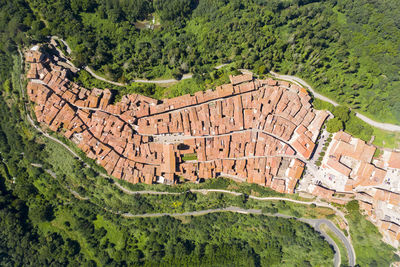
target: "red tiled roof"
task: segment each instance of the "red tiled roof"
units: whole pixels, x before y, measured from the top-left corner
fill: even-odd
[[[390,158],[388,163],[390,168],[393,168],[400,169],[400,152],[391,152]]]
[[[176,174],[193,181],[200,177],[210,178],[221,172],[253,182],[272,187],[281,192],[293,192],[294,187],[304,168],[304,164],[297,160],[292,161],[288,172],[284,170],[287,166],[281,163],[285,161],[281,156],[294,156],[296,151],[278,139],[289,141],[296,128],[299,135],[293,147],[307,159],[316,145],[311,141],[312,135],[307,126],[315,118],[315,112],[310,108],[308,94],[296,93],[297,87],[293,87],[288,83],[278,83],[272,80],[262,81],[253,81],[252,75],[242,75],[231,77],[232,83],[220,86],[215,91],[197,92],[194,96],[186,95],[161,101],[135,94],[124,96],[117,104],[110,104],[111,94],[109,90],[87,90],[66,79],[65,70],[61,67],[48,62],[45,69],[42,64],[31,65],[31,69],[38,72],[45,86],[28,83],[27,92],[31,100],[36,103],[35,112],[39,121],[45,121],[56,132],[62,125],[66,137],[72,139],[88,156],[101,164],[109,173],[118,178],[133,182],[153,183],[156,176],[164,175],[165,179],[172,179]],[[171,144],[155,143],[151,135],[174,134],[196,137],[184,140],[183,146]],[[195,163],[182,162],[177,156],[195,152],[199,161]],[[275,177],[279,174],[288,173],[287,181]],[[247,129],[259,129],[260,133],[247,131]],[[52,69],[48,74],[46,68]],[[318,128],[319,123],[313,125]]]

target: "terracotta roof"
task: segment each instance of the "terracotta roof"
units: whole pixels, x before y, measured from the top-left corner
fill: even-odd
[[[391,152],[389,161],[388,163],[390,168],[395,168],[400,169],[400,152]]]
[[[317,196],[322,197],[322,198],[330,200],[335,192],[334,190],[331,190],[327,188],[317,185],[316,184],[312,193],[313,194]]]
[[[336,159],[332,158],[329,158],[327,162],[327,165],[338,172],[346,176],[349,176],[351,172],[351,169],[341,163]]]
[[[351,139],[351,135],[343,131],[340,131],[334,135],[334,139],[339,141],[343,141],[347,143],[349,143]]]
[[[163,176],[167,179],[173,179],[174,175],[179,175],[194,182],[197,178],[213,178],[219,173],[224,173],[230,176],[271,187],[280,192],[292,193],[304,169],[304,163],[285,156],[295,156],[296,152],[308,158],[315,146],[312,133],[308,127],[310,123],[319,131],[319,118],[309,105],[310,95],[287,83],[283,83],[271,80],[262,81],[256,80],[250,75],[230,76],[232,83],[220,86],[215,89],[159,101],[151,98],[135,94],[124,96],[118,103],[110,104],[111,91],[95,89],[89,90],[81,87],[66,78],[66,70],[61,66],[48,61],[41,63],[31,63],[31,77],[38,77],[43,85],[29,82],[27,90],[30,100],[36,103],[35,112],[39,121],[47,123],[54,131],[64,128],[61,132],[68,138],[74,141],[89,157],[94,159],[106,169],[108,173],[120,179],[135,183],[140,182],[151,183],[155,182],[155,176]],[[165,144],[165,142],[155,142],[155,138],[162,138],[161,134],[170,134],[194,138],[184,140],[182,144]],[[194,152],[197,156],[197,161],[183,163],[180,156]],[[297,136],[293,148],[280,140],[290,141],[296,128]],[[260,132],[246,131],[257,128]]]
[[[254,77],[250,74],[243,74],[241,75],[234,76],[230,75],[229,77],[231,81],[232,84],[234,85],[239,84],[245,82],[251,81],[253,78]]]
[[[166,172],[167,173],[175,173],[176,169],[176,159],[175,155],[174,148],[173,144],[164,144],[163,147],[163,152],[164,162],[162,166],[162,171]]]

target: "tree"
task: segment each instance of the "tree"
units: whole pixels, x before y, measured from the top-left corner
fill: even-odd
[[[30,207],[29,214],[30,217],[33,221],[38,222],[42,222],[51,221],[54,217],[53,212],[53,208],[49,205],[45,205],[41,204],[43,205],[37,205]]]
[[[4,153],[6,153],[10,152],[10,146],[9,146],[7,138],[3,131],[0,128],[0,151]]]
[[[91,168],[85,168],[84,171],[86,175],[86,176],[94,178],[95,177],[99,174]]]
[[[335,107],[332,112],[335,117],[340,119],[341,121],[346,122],[349,120],[350,116],[350,109],[345,106],[337,106],[339,107]]]
[[[179,19],[179,18],[187,16],[191,12],[194,7],[195,3],[195,1],[189,0],[155,0],[153,3],[154,8],[159,15],[160,15],[161,19],[166,21],[170,20]]]
[[[182,72],[179,70],[175,70],[172,74],[173,77],[177,80],[181,80],[181,79],[183,76]]]
[[[334,133],[344,129],[344,126],[343,121],[342,121],[338,118],[335,117],[335,118],[329,120],[326,125],[327,127],[327,131],[331,133]]]
[[[349,212],[354,211],[358,211],[359,209],[359,205],[357,200],[353,200],[349,202],[346,205],[346,207]]]
[[[74,240],[67,238],[66,241],[65,246],[64,244],[65,252],[68,254],[66,255],[73,256],[80,252],[80,246],[78,242]]]

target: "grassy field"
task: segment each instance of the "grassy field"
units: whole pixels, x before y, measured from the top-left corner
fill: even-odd
[[[49,156],[49,161],[53,165],[54,171],[61,171],[66,174],[72,174],[73,172],[73,165],[74,165],[76,161],[69,151],[68,151],[63,147],[59,144],[44,137],[44,141],[46,142],[45,151]]]
[[[182,158],[183,161],[197,160],[197,155],[196,153],[192,153],[190,154],[185,154]]]
[[[375,138],[373,144],[379,147],[386,148],[394,149],[398,149],[400,146],[400,133],[386,131],[374,127],[373,129]]]

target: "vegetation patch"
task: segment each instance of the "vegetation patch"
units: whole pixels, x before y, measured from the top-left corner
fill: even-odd
[[[389,266],[392,262],[400,260],[399,256],[394,253],[395,249],[382,241],[382,236],[376,227],[370,222],[360,213],[358,203],[356,200],[352,200],[345,206],[349,213],[345,216],[349,223],[352,242],[356,255],[357,264],[361,266]]]
[[[197,153],[188,153],[190,154],[185,154],[182,158],[183,161],[186,161],[197,160]]]

